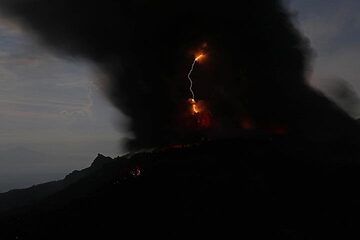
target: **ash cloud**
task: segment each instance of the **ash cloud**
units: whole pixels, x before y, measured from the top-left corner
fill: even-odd
[[[354,118],[360,117],[360,96],[356,91],[354,86],[349,82],[344,79],[340,78],[331,78],[327,79],[324,79],[320,85],[321,89],[323,90],[324,94],[334,101],[337,105],[347,112],[348,114]]]
[[[147,147],[179,141],[185,136],[176,118],[189,96],[186,74],[197,50],[206,42],[208,47],[208,59],[194,73],[194,85],[198,98],[206,102],[217,122],[217,131],[223,133],[232,132],[239,128],[238,120],[248,115],[259,126],[267,126],[273,124],[284,125],[293,132],[318,141],[347,139],[359,136],[358,126],[349,116],[307,85],[305,77],[308,71],[311,53],[307,40],[297,31],[291,21],[291,17],[280,1],[209,1],[201,0],[195,1],[105,0],[101,1],[77,0],[50,1],[44,0],[0,0],[0,5],[3,12],[17,20],[39,35],[44,43],[64,53],[88,58],[96,62],[110,77],[110,85],[106,91],[112,103],[132,119],[131,127],[136,139],[129,143],[130,148]]]

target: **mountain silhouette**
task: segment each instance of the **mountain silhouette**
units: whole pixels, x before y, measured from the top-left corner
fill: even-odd
[[[89,168],[71,173],[63,180],[0,195],[1,212],[0,223],[2,227],[0,234],[1,239],[48,239],[87,238],[94,237],[100,239],[116,236],[126,238],[130,237],[185,238],[197,237],[202,239],[208,237],[226,238],[234,236],[247,239],[319,239],[326,238],[349,239],[357,234],[360,210],[360,197],[358,187],[360,180],[358,154],[349,144],[320,143],[312,142],[289,135],[264,134],[252,132],[243,134],[240,138],[211,140],[204,140],[198,143],[181,145],[175,145],[129,154],[113,159],[99,154]]]
[[[17,189],[31,186],[35,184],[42,183],[57,179],[63,178],[68,172],[81,166],[87,166],[84,164],[90,160],[82,156],[63,154],[48,153],[34,150],[30,148],[17,146],[15,147],[0,150],[0,192],[4,192],[10,189]],[[64,163],[64,158],[68,159],[68,163]]]
[[[92,165],[88,168],[78,171],[76,170],[66,176],[63,180],[53,181],[41,184],[35,185],[29,188],[12,190],[5,193],[0,193],[0,213],[10,209],[21,207],[33,204],[38,201],[65,188],[71,184],[77,181],[83,177],[88,175],[98,169],[104,164],[110,161],[115,161],[111,158],[98,154]]]

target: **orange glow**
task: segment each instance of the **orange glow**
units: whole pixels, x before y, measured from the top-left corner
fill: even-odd
[[[200,53],[196,55],[195,60],[196,61],[198,62],[205,57],[205,54],[201,53]]]
[[[195,100],[196,99],[191,98],[190,101],[192,108],[193,115],[194,114],[198,114],[200,111],[200,109]]]
[[[193,98],[189,98],[187,102],[186,120],[184,121],[186,126],[188,129],[199,130],[203,130],[208,129],[211,127],[212,123],[212,117],[210,112],[206,104],[203,100],[196,100]]]
[[[195,114],[200,112],[196,104],[193,104],[192,107],[193,111]]]

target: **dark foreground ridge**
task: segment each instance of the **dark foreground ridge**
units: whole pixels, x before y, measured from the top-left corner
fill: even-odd
[[[19,190],[0,195],[1,212],[0,216],[0,239],[86,239],[92,237],[96,239],[107,239],[111,236],[122,239],[146,237],[191,239],[195,236],[202,240],[208,237],[248,239],[324,239],[328,238],[349,239],[359,235],[358,231],[360,211],[360,196],[359,192],[360,172],[356,150],[353,146],[328,143],[315,143],[288,136],[275,136],[250,134],[240,138],[205,141],[197,144],[169,146],[164,148],[140,152],[113,159],[98,155],[92,166],[85,170],[74,172],[61,181],[38,186],[25,190]]]

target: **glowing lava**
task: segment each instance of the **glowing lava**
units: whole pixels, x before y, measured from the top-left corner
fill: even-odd
[[[189,101],[191,105],[192,109],[192,113],[195,114],[196,114],[200,113],[200,109],[195,100],[196,99],[191,98],[190,100],[189,98]]]
[[[205,102],[201,100],[197,101],[193,99],[189,98],[188,101],[190,106],[189,107],[189,113],[191,114],[191,118],[194,123],[195,129],[199,130],[203,129],[202,130],[210,128],[212,124],[212,117],[210,112],[207,107]]]
[[[201,53],[197,55],[195,59],[196,63],[197,62],[204,58],[205,56],[205,54]]]

